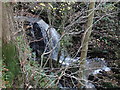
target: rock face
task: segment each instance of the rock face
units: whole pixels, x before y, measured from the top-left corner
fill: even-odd
[[[31,45],[29,46],[32,46],[33,50],[33,52],[37,52],[36,53],[37,58],[39,56],[44,52],[45,47],[46,43],[45,45],[43,38],[43,35],[38,25],[38,24],[35,23],[33,26],[33,34],[34,40],[31,44],[30,42]]]

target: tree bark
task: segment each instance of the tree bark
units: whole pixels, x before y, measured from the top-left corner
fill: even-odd
[[[3,71],[4,75],[5,76],[2,76],[5,83],[7,83],[4,85],[8,88],[9,88],[13,87],[13,83],[15,82],[15,85],[14,86],[17,87],[18,81],[13,81],[16,80],[17,80],[18,75],[20,75],[19,56],[18,58],[19,54],[18,56],[18,51],[17,49],[13,38],[14,38],[13,32],[15,32],[14,25],[14,21],[13,17],[12,8],[10,4],[11,3],[2,3],[2,58],[4,65],[5,65]],[[9,77],[6,80],[6,78],[8,75]],[[7,71],[4,70],[5,68]]]
[[[84,80],[86,80],[87,80],[86,73],[86,69],[85,71],[86,67],[86,60],[88,48],[88,44],[89,40],[92,30],[93,23],[94,13],[95,2],[90,2],[89,6],[89,10],[90,10],[88,13],[88,19],[85,32],[84,32],[81,43],[82,49],[81,47],[81,52],[80,65],[80,78]],[[83,84],[85,84],[85,83],[83,80]]]
[[[1,88],[5,88],[5,87],[2,80],[2,2],[0,2],[0,86]]]
[[[2,42],[5,43],[6,43],[12,40],[13,36],[12,37],[14,30],[15,32],[14,25],[13,21],[14,22],[12,11],[12,8],[10,4],[11,3],[3,3],[2,8]]]

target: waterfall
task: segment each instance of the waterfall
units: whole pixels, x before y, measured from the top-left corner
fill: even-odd
[[[58,57],[58,55],[60,47],[60,35],[55,29],[55,28],[49,26],[46,22],[41,19],[42,20],[40,20],[34,24],[37,24],[38,25],[38,29],[42,32],[43,39],[45,44],[49,44],[45,46],[49,49],[47,50],[46,51],[52,50],[50,49],[53,49],[51,53],[51,57],[52,59],[57,61]],[[106,71],[110,71],[110,68],[108,68],[106,63],[105,60],[101,59],[103,58],[98,58],[88,59],[87,57],[86,62],[86,68],[89,73],[93,74],[97,74],[101,71],[103,70]],[[59,52],[61,53],[60,56],[61,54],[60,58],[59,63],[63,63],[61,64],[64,65],[68,66],[72,63],[78,61],[80,58],[79,57],[74,59],[69,56],[69,55],[65,49],[63,49]]]
[[[22,20],[25,19],[27,21],[31,22],[33,24],[33,28],[31,29],[30,30],[31,33],[33,38],[36,40],[42,39],[40,41],[34,42],[30,44],[31,48],[33,49],[33,53],[37,55],[42,54],[43,52],[47,53],[47,52],[51,51],[51,55],[50,58],[57,61],[59,56],[60,58],[59,63],[60,63],[64,66],[68,66],[74,62],[78,61],[80,58],[81,57],[75,58],[71,58],[67,52],[64,48],[61,51],[60,48],[61,48],[60,45],[60,40],[61,36],[60,35],[56,30],[56,29],[48,25],[44,20],[40,19],[33,18],[21,16],[16,17],[14,18],[19,20],[22,19]],[[94,75],[100,73],[100,71],[108,71],[112,70],[108,67],[107,68],[107,63],[101,58],[96,58],[88,59],[87,57],[86,61],[86,65],[85,63],[86,69],[86,76],[88,79],[89,75],[93,74]],[[95,88],[93,84],[89,82],[86,82],[86,88]],[[60,52],[60,57],[59,55]]]
[[[44,40],[45,43],[49,45],[45,46],[49,48],[49,50],[52,50],[51,55],[51,57],[52,59],[57,61],[58,57],[58,55],[60,52],[60,58],[59,63],[61,63],[63,65],[67,65],[67,66],[71,64],[71,63],[76,61],[79,59],[76,59],[70,58],[69,54],[67,52],[67,50],[66,52],[63,48],[63,50],[59,52],[59,51],[60,49],[60,36],[56,30],[48,25],[48,24],[41,19],[41,20],[36,23],[39,25],[39,29],[41,30]]]
[[[48,41],[50,43],[45,47],[47,47],[51,50],[52,48],[53,50],[51,53],[51,57],[52,59],[57,61],[58,57],[58,55],[60,47],[60,36],[56,30],[55,29],[55,28],[50,27],[48,24],[41,19],[41,20],[36,23],[39,25],[39,29],[41,30],[44,40],[44,41],[47,45]],[[98,74],[99,72],[104,70],[105,71],[110,71],[110,68],[108,68],[105,62],[105,61],[100,58],[95,58],[91,59],[86,59],[86,70],[87,68],[85,77],[88,78],[90,74]],[[78,61],[80,58],[76,58],[76,59],[71,58],[65,49],[62,50],[64,51],[60,51],[61,55],[60,53],[60,58],[59,63],[61,63],[63,65],[68,66],[74,62]],[[85,86],[87,87],[85,88],[91,88],[95,90],[95,86],[93,84],[88,81],[87,81]]]

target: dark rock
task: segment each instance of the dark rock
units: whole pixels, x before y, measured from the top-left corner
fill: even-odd
[[[89,75],[88,80],[89,80],[93,81],[95,77],[93,75]]]
[[[43,38],[42,33],[38,25],[38,24],[35,23],[33,26],[33,30],[34,36],[33,35],[34,39],[35,40],[31,41],[32,42],[28,45],[30,45],[30,48],[32,48],[32,52],[35,52],[36,53],[36,57],[41,56],[41,55],[44,51],[45,47],[45,44]],[[31,32],[30,35],[32,34]],[[31,29],[31,31],[32,31],[32,30]]]

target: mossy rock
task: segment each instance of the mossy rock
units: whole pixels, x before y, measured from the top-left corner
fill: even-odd
[[[9,70],[7,71],[5,71],[4,76],[4,80],[10,82],[5,86],[8,87],[12,87],[13,82],[17,77],[20,73],[20,67],[19,63],[18,54],[16,47],[13,43],[9,42],[11,43],[3,44],[2,47],[2,51],[3,63],[5,64],[5,68]]]

